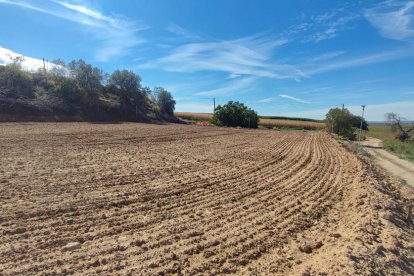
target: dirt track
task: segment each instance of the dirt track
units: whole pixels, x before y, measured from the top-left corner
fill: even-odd
[[[163,274],[214,274],[345,275],[380,273],[401,275],[414,273],[414,228],[406,219],[406,207],[412,198],[412,192],[401,187],[392,178],[381,174],[373,167],[349,152],[327,134],[320,132],[286,132],[175,125],[162,126],[137,124],[104,125],[80,123],[40,124],[0,124],[0,274],[24,275],[53,273],[78,274],[106,273],[140,275]]]
[[[390,174],[403,180],[407,184],[414,188],[414,163],[406,160],[401,159],[395,155],[383,149],[383,145],[381,140],[374,138],[369,138],[365,141],[361,142],[361,144],[365,149],[374,159],[377,164],[384,170]]]

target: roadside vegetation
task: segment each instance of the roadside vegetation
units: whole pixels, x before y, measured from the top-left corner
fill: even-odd
[[[43,68],[35,72],[28,72],[22,69],[21,65],[23,57],[12,58],[12,63],[0,67],[0,114],[4,120],[35,120],[39,119],[68,120],[127,121],[158,121],[163,120],[174,121],[175,102],[170,92],[161,87],[157,87],[152,90],[148,87],[142,86],[140,76],[130,70],[117,70],[110,74],[106,74],[100,69],[89,64],[82,60],[74,60],[66,64],[60,60],[55,61],[50,71]]]
[[[326,116],[326,127],[328,132],[334,133],[338,135],[343,138],[350,140],[354,140],[358,139],[358,131],[361,126],[361,119],[362,121],[362,130],[368,131],[368,124],[366,120],[361,118],[361,116],[357,116],[351,113],[348,109],[344,108],[333,108],[329,110]]]
[[[412,161],[414,162],[414,148],[413,131],[408,131],[413,128],[413,125],[408,124],[407,122],[403,123],[400,117],[393,113],[387,114],[388,119],[388,123],[380,124],[372,124],[367,135],[368,136],[380,139],[383,141],[384,148],[398,155],[400,158]],[[388,115],[392,114],[392,116],[388,116]]]

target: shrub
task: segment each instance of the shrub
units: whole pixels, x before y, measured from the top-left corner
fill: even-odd
[[[217,125],[231,127],[236,127],[238,126],[248,128],[257,128],[258,126],[259,118],[256,111],[249,108],[242,103],[230,101],[228,103],[222,106],[219,105],[216,109],[215,113],[211,121],[213,123]]]
[[[334,108],[329,110],[329,111],[326,115],[326,122],[328,131],[330,131],[346,138],[350,140],[355,140],[356,138],[355,130],[360,127],[360,123],[361,117],[353,115],[348,109],[344,108],[342,109],[338,108]],[[363,129],[368,130],[368,123],[363,119]],[[358,123],[359,120],[359,125]]]
[[[13,96],[18,97],[27,97],[32,98],[34,89],[33,84],[33,79],[32,74],[22,70],[20,63],[12,63],[3,67],[0,76],[0,87],[8,90]]]

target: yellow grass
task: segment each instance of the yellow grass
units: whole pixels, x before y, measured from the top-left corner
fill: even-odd
[[[178,117],[185,119],[196,120],[210,120],[213,116],[212,114],[204,113],[199,113],[181,112],[174,112],[175,116]]]
[[[259,124],[259,125],[263,126],[274,127],[287,127],[298,128],[317,129],[321,129],[325,127],[324,123],[315,122],[303,121],[292,120],[274,119],[260,119]]]
[[[259,119],[259,126],[272,127],[300,128],[311,129],[322,129],[326,126],[324,123],[305,121],[292,120],[276,119]],[[179,112],[175,112],[175,116],[179,117],[183,119],[202,121],[210,120],[213,116],[212,114],[204,113]]]

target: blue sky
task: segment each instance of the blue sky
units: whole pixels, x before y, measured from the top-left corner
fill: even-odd
[[[414,1],[304,1],[182,0],[91,1],[35,0],[0,0],[0,63],[8,62],[6,54],[23,54],[26,58],[27,67],[38,65],[38,60],[43,58],[50,60],[58,58],[68,61],[81,58],[109,73],[119,68],[132,70],[140,75],[145,86],[162,86],[171,91],[177,102],[176,111],[212,112],[212,97],[219,105],[231,100],[241,101],[264,115],[279,115],[318,118],[323,118],[329,108],[344,104],[355,113],[360,113],[362,104],[367,104],[366,117],[370,120],[384,120],[385,112],[395,112],[409,119],[414,119]]]

